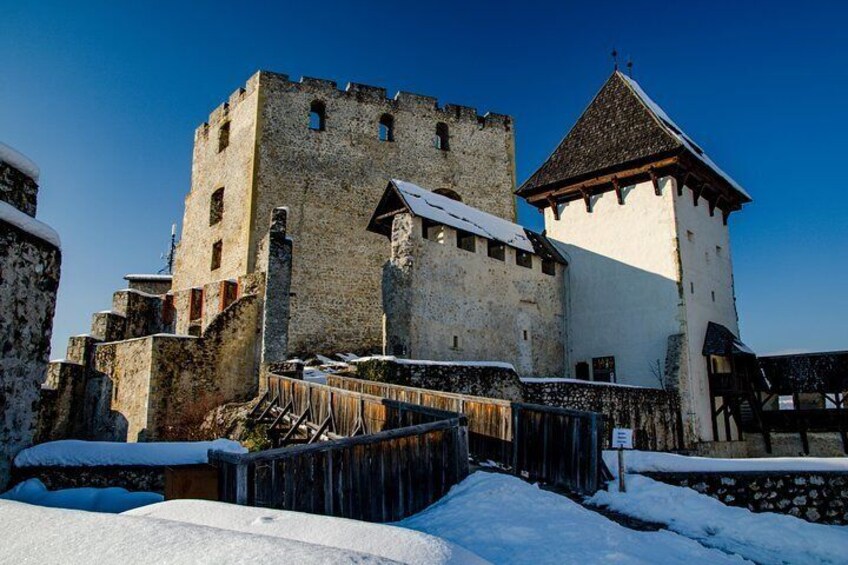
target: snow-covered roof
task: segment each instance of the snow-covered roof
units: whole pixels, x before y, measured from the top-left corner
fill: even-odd
[[[39,167],[30,159],[11,147],[1,142],[0,143],[0,161],[4,162],[28,176],[35,181],[38,181],[40,173]]]
[[[173,277],[169,274],[128,274],[124,276],[124,280],[131,281],[171,281]]]
[[[467,205],[463,203],[420,187],[410,182],[394,179],[392,183],[397,189],[410,210],[414,215],[486,238],[496,240],[516,248],[529,252],[534,252],[533,246],[525,231],[524,227]]]
[[[4,201],[0,201],[0,219],[33,236],[46,242],[51,244],[57,248],[61,248],[61,242],[58,233],[46,224],[26,214]]]
[[[631,87],[641,101],[657,118],[659,122],[670,134],[678,139],[692,154],[725,180],[736,190],[750,200],[751,197],[735,180],[726,173],[713,161],[706,154],[666,113],[663,109],[650,98],[636,81],[623,73],[619,72],[620,77]]]

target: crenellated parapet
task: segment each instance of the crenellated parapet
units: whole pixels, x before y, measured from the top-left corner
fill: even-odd
[[[507,115],[488,112],[483,114],[478,113],[477,108],[449,103],[441,105],[436,97],[401,91],[389,98],[387,88],[358,83],[348,82],[344,89],[340,89],[336,81],[310,77],[302,77],[298,80],[291,80],[289,75],[267,71],[258,71],[246,82],[245,86],[232,93],[229,98],[210,113],[208,120],[197,128],[195,137],[208,135],[209,129],[228,120],[237,105],[252,94],[260,84],[276,90],[297,93],[305,93],[336,100],[343,100],[366,104],[378,104],[386,107],[387,111],[432,112],[435,119],[474,123],[481,127],[499,127],[509,131],[513,120]]]

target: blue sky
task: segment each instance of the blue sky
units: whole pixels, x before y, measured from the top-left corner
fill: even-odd
[[[88,331],[91,312],[109,308],[111,292],[124,286],[123,273],[157,271],[172,222],[181,220],[183,200],[189,188],[193,130],[214,108],[258,69],[371,84],[437,96],[441,100],[509,114],[515,117],[518,178],[523,181],[550,153],[611,72],[610,48],[635,59],[634,77],[698,143],[751,193],[756,201],[731,219],[737,298],[743,339],[760,352],[848,349],[848,199],[841,175],[848,146],[848,63],[848,3],[729,2],[451,2],[237,2],[49,2],[0,0],[0,139],[32,157],[42,168],[39,217],[59,230],[65,247],[52,357],[63,357],[67,336]],[[520,221],[537,228],[540,214],[522,207]]]

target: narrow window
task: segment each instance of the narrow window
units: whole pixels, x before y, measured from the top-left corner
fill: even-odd
[[[203,288],[192,288],[190,294],[190,300],[189,321],[199,320],[202,316],[203,304]]]
[[[496,259],[500,261],[505,261],[505,245],[500,242],[492,240],[488,240],[488,257]]]
[[[712,302],[715,302],[716,300],[716,298],[715,291],[711,291]]]
[[[693,294],[694,294],[694,282],[691,282],[690,280],[690,293]]]
[[[457,247],[459,248],[473,253],[476,249],[476,239],[474,235],[470,233],[461,230],[457,230]]]
[[[686,234],[689,242],[694,242],[694,233],[691,231],[687,230]]]
[[[325,104],[321,101],[316,100],[311,103],[309,117],[309,126],[312,131],[324,131],[326,124],[326,111]]]
[[[526,330],[527,329],[523,330],[523,340],[526,341],[529,339],[528,331]]]
[[[477,121],[478,129],[482,130],[483,129],[485,128],[486,122],[485,117],[483,116],[477,116]]]
[[[217,224],[222,220],[224,211],[224,188],[222,187],[214,191],[210,200],[209,219],[209,225],[211,226]]]
[[[223,241],[219,240],[213,244],[212,248],[211,269],[212,271],[216,270],[221,267],[222,251],[222,242]]]
[[[520,250],[516,250],[516,264],[523,267],[528,268],[532,268],[532,254],[528,252]]]
[[[422,219],[422,235],[423,239],[430,239],[431,234],[430,230],[435,224],[431,221],[426,219]]]
[[[720,246],[716,246],[716,255],[717,257],[721,257],[722,255],[722,247]]]
[[[458,349],[459,347],[459,337],[455,335],[454,334],[452,341],[452,348],[454,349]]]
[[[218,142],[218,151],[219,153],[228,147],[229,143],[230,131],[230,121],[222,123],[219,129]]]
[[[434,139],[434,146],[438,149],[444,151],[449,151],[449,129],[447,123],[439,122],[436,127],[436,133]]]
[[[380,117],[379,124],[379,140],[383,142],[394,142],[394,121],[392,116],[388,114],[384,114]]]
[[[556,272],[555,262],[551,260],[542,259],[542,272],[547,275],[554,276]]]
[[[448,188],[442,188],[432,191],[435,193],[446,197],[455,201],[462,202],[462,199],[458,193]]]

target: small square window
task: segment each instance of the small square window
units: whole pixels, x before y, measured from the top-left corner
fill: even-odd
[[[522,267],[528,268],[532,268],[532,254],[528,252],[520,250],[516,250],[516,264]]]
[[[474,235],[470,233],[461,230],[457,230],[457,247],[459,248],[473,253],[476,249],[476,239]]]
[[[492,240],[488,240],[488,257],[493,258],[500,261],[505,261],[505,245],[500,242]]]
[[[220,240],[215,242],[212,247],[211,270],[216,270],[221,267],[222,253],[222,241]]]
[[[556,264],[554,261],[545,259],[546,260],[542,260],[542,272],[547,275],[554,276],[556,273]]]

